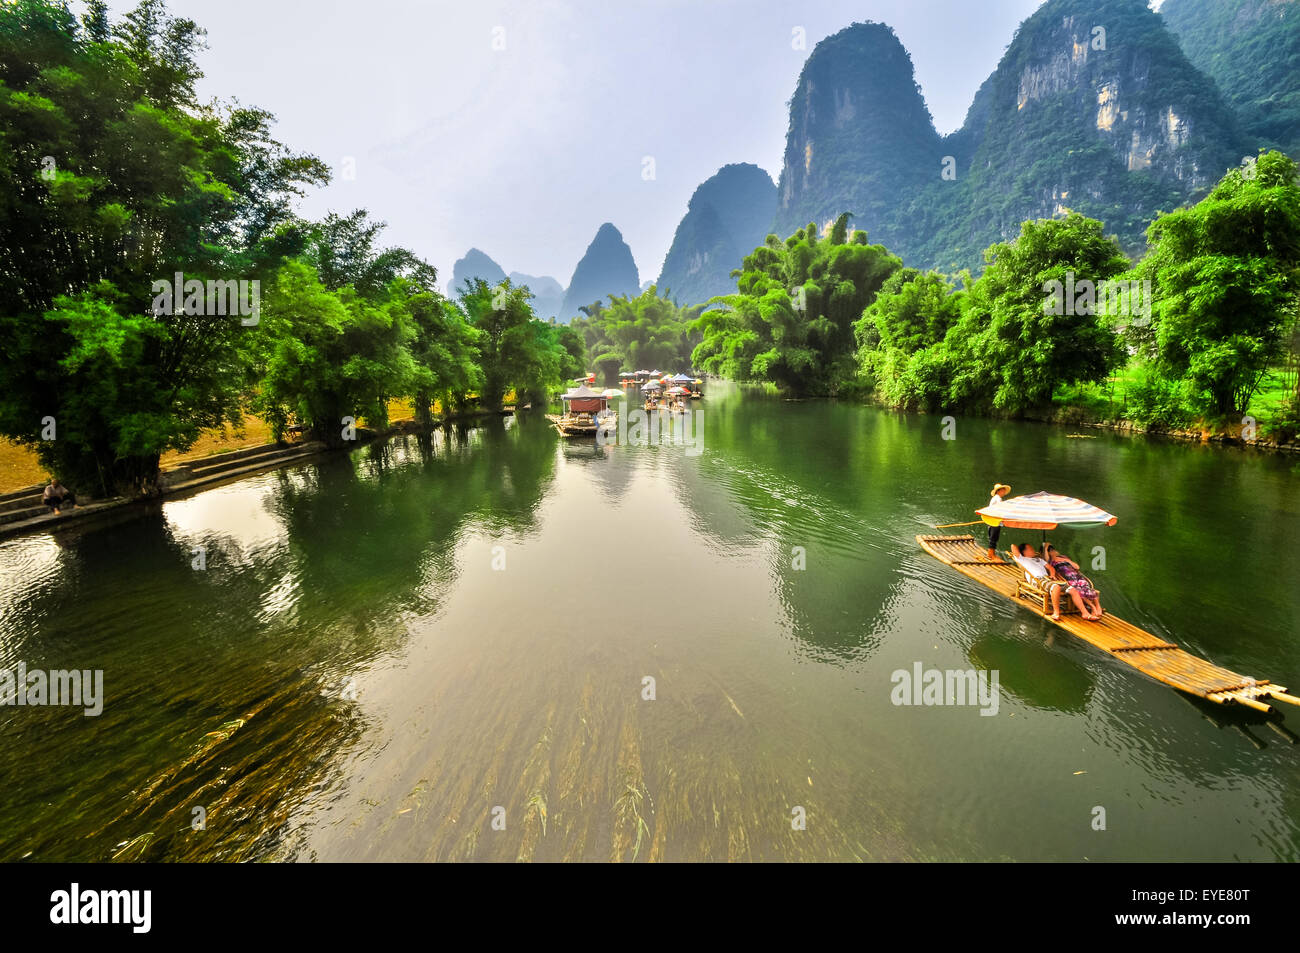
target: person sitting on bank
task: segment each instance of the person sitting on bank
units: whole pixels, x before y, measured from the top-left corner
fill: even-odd
[[[51,508],[54,514],[59,515],[61,508],[71,505],[75,508],[80,508],[76,503],[75,494],[61,483],[58,478],[54,477],[44,491],[43,496],[43,504]]]
[[[987,529],[988,539],[988,545],[987,558],[992,561],[1002,562],[996,551],[998,541],[1002,527],[998,525],[988,525]],[[994,505],[1005,498],[1011,487],[997,482],[993,488],[989,506]]]
[[[1078,594],[1085,608],[1080,608],[1084,618],[1090,621],[1097,621],[1104,615],[1100,602],[1100,596],[1090,580],[1082,573],[1078,564],[1061,553],[1050,543],[1044,542],[1043,556],[1050,567],[1054,569],[1061,578],[1070,583],[1073,591]]]
[[[1031,544],[1013,544],[1010,549],[1013,560],[1024,570],[1027,581],[1036,581],[1050,591],[1053,612],[1050,618],[1054,621],[1060,621],[1060,589],[1065,588],[1084,618],[1092,620],[1092,616],[1086,607],[1079,592],[1068,582],[1057,577],[1056,571],[1046,560],[1039,556]]]

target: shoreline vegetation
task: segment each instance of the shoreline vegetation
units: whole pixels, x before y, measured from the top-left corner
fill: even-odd
[[[1239,426],[1235,431],[1208,426],[1183,428],[1146,427],[1124,418],[1101,419],[1089,417],[1087,406],[1082,404],[1059,404],[1050,414],[1024,415],[1023,421],[1053,425],[1064,429],[1081,428],[1110,432],[1126,436],[1157,438],[1210,445],[1227,449],[1249,449],[1272,452],[1300,453],[1300,437],[1287,441],[1268,435],[1245,439]],[[172,471],[186,466],[215,463],[237,451],[274,446],[288,451],[299,444],[293,439],[276,443],[270,439],[270,431],[262,421],[250,416],[245,422],[243,434],[214,432],[205,434],[189,452],[164,456],[160,468],[164,479]],[[489,417],[513,412],[513,405],[500,411],[476,410],[444,415],[437,413],[429,424],[418,421],[410,408],[393,410],[389,423],[382,432],[360,428],[361,440],[335,449],[349,451],[363,444],[404,434],[426,432],[454,424],[471,423]],[[0,495],[36,487],[49,479],[33,451],[6,440],[0,440]],[[879,402],[853,400],[886,411],[906,412]],[[837,398],[800,397],[787,399],[801,401]]]
[[[497,410],[475,410],[442,414],[425,423],[412,417],[391,420],[381,431],[358,426],[355,439],[337,447],[296,437],[262,444],[231,436],[235,442],[222,446],[214,433],[207,438],[219,447],[204,453],[191,453],[166,462],[160,471],[156,492],[148,497],[117,496],[92,500],[78,509],[66,509],[60,514],[43,513],[18,520],[0,513],[0,540],[103,518],[106,513],[121,518],[131,504],[158,502],[164,498],[183,497],[205,490],[330,453],[347,452],[404,435],[425,434],[454,426],[473,426],[487,418],[513,415],[517,409],[511,404]],[[8,484],[12,455],[27,453],[27,466],[39,466],[31,453],[5,441],[0,447],[0,492],[0,505],[17,505],[23,494],[40,494],[43,484]]]
[[[1018,238],[988,247],[982,275],[920,272],[849,224],[852,214],[767,239],[735,269],[736,292],[684,307],[658,288],[585,306],[569,326],[537,319],[528,287],[469,278],[451,297],[439,293],[435,268],[408,249],[381,245],[383,225],[363,209],[306,222],[293,212],[294,201],[332,177],[325,163],[275,141],[269,112],[196,97],[203,32],[194,21],[170,16],[163,0],[144,0],[115,23],[98,0],[79,18],[55,0],[16,0],[0,8],[0,123],[6,131],[0,186],[0,333],[10,345],[0,378],[0,477],[26,488],[31,474],[56,475],[84,501],[161,496],[165,469],[199,458],[299,438],[332,449],[347,447],[361,424],[383,434],[398,411],[423,429],[442,417],[500,413],[509,399],[539,407],[591,369],[609,386],[619,373],[640,367],[683,367],[729,380],[773,384],[788,398],[833,397],[934,414],[1042,420],[1291,448],[1300,432],[1300,189],[1295,161],[1274,150],[1247,159],[1196,204],[1157,217],[1148,230],[1149,251],[1134,263],[1100,222],[1077,214],[1023,223]]]
[[[948,275],[911,268],[860,230],[849,233],[847,212],[825,227],[810,223],[786,240],[770,234],[735,273],[738,292],[713,298],[693,326],[704,337],[693,353],[694,366],[730,379],[768,382],[792,397],[829,396],[856,398],[894,409],[960,416],[1047,420],[1290,447],[1300,433],[1300,188],[1295,161],[1272,150],[1229,171],[1200,202],[1157,217],[1148,230],[1148,251],[1138,262],[1130,260],[1102,223],[1071,212],[1060,218],[1025,221],[1016,239],[986,248],[984,273]]]

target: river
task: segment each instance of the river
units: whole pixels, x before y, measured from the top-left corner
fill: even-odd
[[[1300,751],[1258,715],[1220,710],[1151,681],[924,555],[913,538],[935,524],[971,519],[995,481],[1078,496],[1119,515],[1114,529],[1057,533],[1056,543],[1088,568],[1104,546],[1105,569],[1090,570],[1109,610],[1227,668],[1300,689],[1300,462],[1290,458],[1097,433],[1084,440],[1050,425],[959,419],[947,440],[939,419],[829,402],[791,402],[717,382],[699,408],[697,447],[562,442],[544,417],[528,416],[393,440],[165,502],[128,521],[0,543],[0,668],[103,670],[103,713],[59,707],[0,707],[0,859],[57,860],[1300,860]],[[893,673],[923,669],[998,671],[997,705],[895,705]]]

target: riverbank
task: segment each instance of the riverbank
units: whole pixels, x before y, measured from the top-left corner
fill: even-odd
[[[161,471],[158,496],[146,499],[123,497],[87,499],[80,506],[55,514],[46,508],[41,499],[45,483],[37,483],[18,488],[0,488],[0,540],[85,523],[109,515],[119,519],[129,515],[127,508],[168,498],[183,497],[197,491],[296,463],[317,455],[349,451],[360,445],[401,435],[428,432],[458,423],[464,424],[491,417],[512,415],[516,409],[512,406],[497,411],[483,410],[447,415],[426,426],[411,418],[396,421],[382,430],[358,429],[356,442],[340,447],[329,447],[324,442],[296,439],[250,446],[244,443],[203,454],[192,451],[174,460]],[[4,450],[20,450],[35,456],[31,451],[10,445]]]
[[[1229,427],[1204,424],[1181,428],[1142,425],[1127,419],[1097,419],[1089,415],[1086,408],[1076,405],[1068,405],[1056,409],[1054,413],[1039,416],[1029,415],[1025,419],[1063,426],[1073,426],[1109,431],[1130,436],[1147,436],[1214,445],[1227,448],[1251,449],[1293,453],[1300,453],[1300,435],[1287,440],[1257,429],[1252,437],[1245,422]]]
[[[1300,452],[1300,430],[1288,409],[1297,391],[1287,369],[1278,368],[1266,378],[1250,401],[1247,410],[1236,418],[1205,418],[1195,413],[1173,394],[1153,398],[1145,370],[1131,363],[1101,384],[1088,383],[1062,386],[1053,395],[1051,411],[1037,418],[1053,423],[1108,430],[1124,434],[1160,436],[1172,439],[1222,446]]]
[[[1014,417],[980,414],[956,414],[958,418],[984,420],[992,423],[1022,421],[1111,432],[1127,436],[1156,437],[1228,448],[1300,453],[1300,433],[1289,436],[1279,436],[1271,417],[1263,417],[1250,423],[1245,419],[1233,425],[1200,422],[1184,427],[1169,427],[1158,425],[1145,425],[1126,418],[1098,415],[1093,404],[1060,401],[1048,410]],[[926,412],[904,410],[889,405],[872,396],[854,396],[845,398],[823,397],[783,397],[786,402],[813,402],[821,400],[838,400],[894,413],[922,414]],[[943,416],[945,412],[937,411],[929,416]],[[1253,437],[1248,428],[1253,425]]]
[[[204,432],[192,447],[185,451],[167,453],[161,458],[160,466],[163,473],[187,466],[200,466],[234,452],[267,447],[275,443],[270,426],[259,418],[247,414],[238,429],[226,428]],[[51,476],[40,463],[36,453],[32,448],[0,438],[0,498],[47,483]],[[412,432],[423,427],[414,419],[413,408],[408,402],[392,401],[389,405],[390,424],[382,433]],[[485,410],[450,414],[436,413],[433,427],[491,416],[494,412]],[[300,441],[299,435],[292,435],[280,445],[289,447]],[[507,395],[507,407],[511,408],[512,395]],[[435,405],[435,412],[442,409]]]

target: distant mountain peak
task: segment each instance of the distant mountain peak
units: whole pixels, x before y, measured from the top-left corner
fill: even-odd
[[[697,304],[736,290],[730,272],[741,265],[745,256],[762,243],[769,231],[776,206],[777,190],[769,175],[757,166],[749,163],[726,164],[696,189],[689,200],[687,212],[678,226],[657,282],[658,293],[669,295],[681,304]]]
[[[480,277],[489,284],[494,285],[506,279],[506,273],[497,262],[480,249],[472,247],[463,257],[453,264],[452,277],[448,290],[449,295],[454,296],[459,294],[466,280]]]
[[[888,26],[858,23],[820,42],[807,60],[792,98],[777,222],[783,237],[809,222],[824,222],[845,211],[855,214],[853,224],[915,266],[980,269],[984,247],[1016,236],[1023,221],[1078,212],[1102,220],[1130,251],[1140,251],[1147,226],[1159,210],[1172,210],[1215,181],[1246,152],[1238,121],[1215,85],[1190,63],[1160,17],[1142,0],[1047,0],[1019,26],[993,74],[979,87],[962,128],[940,139],[915,82],[910,58]],[[1272,0],[1213,0],[1214,4],[1258,3]]]
[[[527,287],[534,297],[530,303],[536,316],[545,320],[557,316],[562,308],[564,288],[556,279],[550,276],[537,276],[511,271],[508,276],[513,285]]]
[[[576,267],[564,297],[561,313],[556,316],[562,324],[579,315],[579,308],[605,299],[610,295],[637,295],[640,282],[634,258],[620,232],[612,223],[606,222],[601,225]]]
[[[940,139],[915,79],[912,60],[890,26],[870,21],[854,24],[818,42],[802,69],[792,98],[776,218],[777,230],[785,236],[811,221],[822,222],[852,211],[857,226],[866,229],[874,239],[892,247],[908,233],[907,223],[898,221],[899,197],[914,192],[939,174]]]

